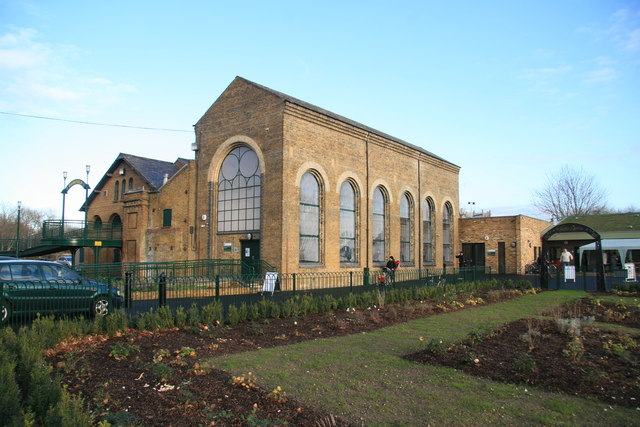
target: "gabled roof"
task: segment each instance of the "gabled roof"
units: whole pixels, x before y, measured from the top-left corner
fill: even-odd
[[[189,159],[179,158],[174,162],[170,162],[147,158],[124,153],[120,153],[91,193],[88,201],[89,205],[96,196],[96,191],[100,191],[111,177],[115,171],[123,162],[144,179],[146,185],[150,191],[158,191],[164,184],[164,175],[167,174],[169,179],[188,163]],[[80,210],[85,211],[84,203]]]
[[[362,124],[337,114],[283,93],[258,84],[238,76],[233,81],[241,81],[265,91],[273,95],[286,102],[291,103],[331,118],[367,132],[398,143],[412,149],[457,167],[458,166],[424,149],[392,136]]]

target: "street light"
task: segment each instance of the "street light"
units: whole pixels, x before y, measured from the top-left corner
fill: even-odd
[[[89,187],[88,182],[90,169],[91,169],[90,165],[86,165],[86,180],[85,185],[86,183],[85,190],[85,227],[86,227],[88,211],[88,191]]]
[[[63,196],[62,213],[61,220],[61,236],[65,235],[64,234],[64,226],[65,208],[66,188],[66,180],[68,175],[67,171],[63,171],[63,188],[62,192]]]
[[[18,209],[17,214],[17,218],[16,239],[16,258],[19,258],[19,248],[20,228],[20,221],[21,205],[21,201],[18,201],[17,203]]]

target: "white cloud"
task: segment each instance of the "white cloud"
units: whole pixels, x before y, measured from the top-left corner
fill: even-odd
[[[63,115],[90,114],[100,113],[102,107],[123,104],[125,95],[135,90],[131,85],[114,83],[107,78],[87,72],[76,66],[86,53],[74,45],[56,45],[40,41],[40,35],[35,29],[14,29],[0,37],[0,97],[3,101],[2,108],[17,112],[41,114],[55,112],[57,116]]]
[[[613,14],[611,18],[612,24],[605,32],[618,46],[622,50],[632,54],[640,53],[640,11],[632,11],[628,9],[620,9]]]
[[[588,84],[605,83],[613,80],[617,78],[617,73],[615,69],[611,68],[600,68],[595,70],[587,72],[584,77],[583,82]]]

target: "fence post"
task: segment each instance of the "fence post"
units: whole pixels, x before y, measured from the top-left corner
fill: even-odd
[[[159,293],[158,298],[159,306],[163,306],[166,305],[166,275],[163,271],[163,273],[160,273],[158,283],[158,289]]]
[[[4,326],[5,320],[7,321],[9,320],[8,318],[9,312],[8,314],[8,309],[5,305],[4,296],[4,286],[3,282],[0,282],[0,311],[0,315],[2,318],[0,318],[0,326]],[[2,319],[6,314],[7,318],[7,319]]]
[[[292,286],[293,296],[295,296],[296,292],[296,273],[292,273]]]
[[[349,288],[350,294],[353,290],[353,271],[350,271],[349,274]]]
[[[220,299],[220,276],[218,273],[215,278],[215,298],[218,302]]]
[[[125,308],[129,308],[131,307],[132,299],[131,291],[132,281],[132,272],[130,271],[126,271],[125,274],[125,287],[124,291],[125,303]]]

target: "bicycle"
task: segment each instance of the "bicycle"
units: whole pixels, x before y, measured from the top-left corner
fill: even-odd
[[[384,288],[391,286],[393,283],[392,272],[386,267],[382,267],[382,275],[378,276],[378,284],[381,286],[386,287]]]

